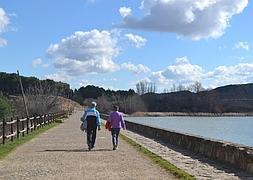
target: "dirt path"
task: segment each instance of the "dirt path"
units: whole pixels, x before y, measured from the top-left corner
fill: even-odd
[[[44,180],[53,179],[89,179],[87,180],[96,179],[117,179],[115,180],[124,179],[174,179],[174,177],[155,165],[148,159],[134,149],[132,147],[121,140],[120,145],[118,150],[112,151],[111,141],[109,132],[103,129],[98,134],[96,148],[91,151],[87,151],[87,148],[83,133],[79,129],[81,112],[77,112],[62,124],[57,127],[50,130],[20,147],[3,160],[0,163],[0,180],[19,179],[46,179]]]

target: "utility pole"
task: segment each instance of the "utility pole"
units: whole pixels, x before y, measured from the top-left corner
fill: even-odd
[[[17,69],[17,73],[20,85],[23,99],[23,101],[26,113],[26,116],[29,117],[28,111],[25,99],[25,96],[22,83],[21,78],[19,74],[19,72]]]

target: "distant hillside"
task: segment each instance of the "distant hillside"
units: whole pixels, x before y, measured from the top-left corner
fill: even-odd
[[[211,90],[217,93],[219,93],[220,97],[220,98],[225,99],[230,99],[232,98],[230,97],[235,97],[231,99],[236,99],[234,98],[240,99],[253,99],[253,83],[248,84],[232,85],[230,85],[221,87],[215,88],[217,89]]]
[[[66,109],[65,104],[69,104],[66,106],[70,109],[76,106],[74,102],[70,101],[66,102],[65,98],[70,98],[73,96],[73,92],[70,88],[69,84],[64,83],[60,82],[56,82],[48,79],[44,80],[40,80],[35,77],[27,77],[21,76],[21,78],[26,97],[26,103],[28,111],[28,115],[41,114],[52,112],[58,112]],[[12,106],[12,111],[11,116],[25,116],[26,114],[21,94],[21,89],[18,77],[16,73],[10,73],[0,72],[0,94],[4,95]],[[1,105],[0,110],[0,114],[1,112],[2,107]]]
[[[154,112],[211,112],[215,113],[230,112],[253,112],[253,84],[244,84],[240,85],[230,85],[222,87],[217,88],[209,91],[204,91],[197,93],[193,93],[189,91],[174,92],[170,93],[154,94],[156,93],[145,94],[141,96],[149,111]]]
[[[56,95],[66,97],[70,97],[73,95],[73,91],[70,88],[69,84],[60,82],[56,82],[52,80],[47,79],[45,80],[39,80],[38,78],[34,77],[27,77],[21,76],[21,78],[24,90],[26,94],[32,95],[36,94],[45,95]],[[13,73],[10,73],[0,72],[0,92],[1,92],[6,95],[19,95],[21,94],[21,90],[17,74]]]
[[[251,84],[234,85],[230,85],[222,87],[217,88],[211,91],[212,94],[216,94],[217,98],[218,100],[219,98],[220,103],[224,109],[223,110],[223,111],[230,112],[253,112],[253,83],[249,83]]]

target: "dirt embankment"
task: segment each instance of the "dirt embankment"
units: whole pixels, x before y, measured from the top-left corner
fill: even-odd
[[[26,105],[27,105],[29,117],[35,114],[42,114],[54,112],[67,111],[75,109],[78,110],[83,110],[82,106],[76,102],[66,98],[58,96],[38,95],[29,95],[25,97],[26,101]],[[9,96],[9,100],[12,105],[13,109],[13,116],[26,116],[23,100],[22,96]]]

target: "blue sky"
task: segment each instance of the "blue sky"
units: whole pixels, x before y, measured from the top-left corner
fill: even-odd
[[[90,84],[112,89],[135,89],[135,85],[138,81],[145,80],[149,82],[155,82],[158,90],[169,89],[174,84],[187,86],[197,81],[201,82],[206,89],[229,84],[249,83],[253,81],[253,55],[252,51],[253,39],[252,33],[253,29],[252,19],[253,15],[253,4],[247,0],[134,0],[88,0],[59,1],[39,0],[35,3],[31,0],[22,1],[14,0],[0,0],[0,71],[9,72],[15,72],[18,68],[23,76],[35,76],[41,79],[48,78],[69,83],[73,89]]]

